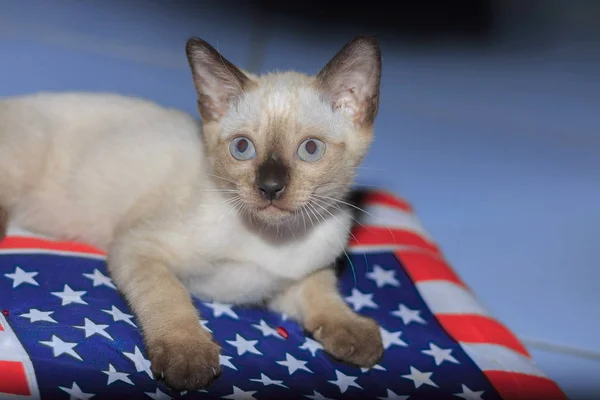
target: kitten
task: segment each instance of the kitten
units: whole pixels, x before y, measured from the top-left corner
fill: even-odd
[[[219,346],[201,325],[189,293],[204,300],[241,304],[264,304],[299,321],[333,358],[363,367],[373,366],[384,353],[377,323],[352,311],[337,291],[333,265],[349,235],[351,217],[344,201],[358,166],[370,146],[379,97],[381,55],[376,39],[356,36],[315,76],[287,72],[255,76],[236,68],[207,43],[197,38],[189,39],[186,49],[197,93],[202,124],[189,115],[139,99],[109,94],[73,93],[45,93],[9,98],[0,102],[0,223],[7,221],[41,234],[89,243],[107,251],[108,271],[139,321],[154,373],[175,390],[194,390],[208,386],[220,373]]]

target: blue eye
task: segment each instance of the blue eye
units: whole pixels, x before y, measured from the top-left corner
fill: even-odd
[[[325,153],[327,147],[325,143],[317,139],[308,139],[303,142],[300,145],[297,152],[300,159],[306,162],[315,162],[322,158]]]
[[[236,159],[240,161],[244,161],[249,160],[255,157],[256,153],[255,148],[251,140],[245,137],[237,137],[230,142],[229,149],[232,156]]]

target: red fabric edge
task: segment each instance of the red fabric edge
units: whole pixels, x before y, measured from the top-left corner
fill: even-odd
[[[6,361],[0,360],[0,384],[0,394],[5,393],[13,395],[29,396],[31,393],[27,377],[23,363],[16,361]]]
[[[400,260],[406,271],[415,284],[426,281],[439,280],[448,281],[459,285],[467,289],[467,287],[454,270],[441,257],[435,257],[429,253],[407,250],[401,250],[394,253]]]
[[[480,315],[465,315],[443,314],[437,314],[436,318],[450,336],[459,342],[468,343],[487,343],[501,345],[517,352],[531,359],[531,356],[525,347],[515,335],[506,327],[494,318]]]
[[[105,253],[94,247],[80,243],[63,241],[56,241],[45,239],[21,236],[7,236],[4,240],[0,242],[0,249],[35,249],[50,250],[70,252],[105,256]]]
[[[485,371],[483,372],[503,399],[518,400],[545,399],[543,400],[563,400],[568,398],[557,384],[552,380],[548,378],[518,373],[501,371]]]

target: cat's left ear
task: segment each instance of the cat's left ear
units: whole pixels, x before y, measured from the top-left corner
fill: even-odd
[[[236,101],[254,82],[232,63],[226,59],[213,47],[204,40],[197,38],[190,38],[186,46],[186,52],[193,76],[198,98],[198,106],[200,114],[205,122],[217,121],[226,114],[232,102]]]
[[[344,46],[324,68],[317,74],[317,82],[334,109],[340,109],[347,117],[351,119],[357,128],[372,126],[378,111],[382,62],[380,47],[377,40],[372,37],[359,36],[354,38]]]

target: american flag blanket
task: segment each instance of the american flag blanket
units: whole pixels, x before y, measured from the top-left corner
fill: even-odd
[[[414,399],[423,398],[472,399],[565,399],[557,385],[540,371],[515,335],[486,311],[445,260],[434,240],[426,233],[408,202],[382,191],[371,191],[363,201],[367,217],[356,228],[347,249],[350,267],[341,272],[340,283],[345,299],[356,311],[376,319],[381,327],[385,353],[380,363],[367,370],[335,362],[326,355],[319,343],[307,336],[296,322],[265,310],[234,307],[227,304],[196,302],[202,316],[201,324],[212,332],[222,347],[222,375],[207,391],[175,392],[154,379],[136,320],[106,272],[104,253],[82,244],[59,242],[13,229],[0,247],[0,398],[17,399],[182,399],[205,398],[234,399]]]

